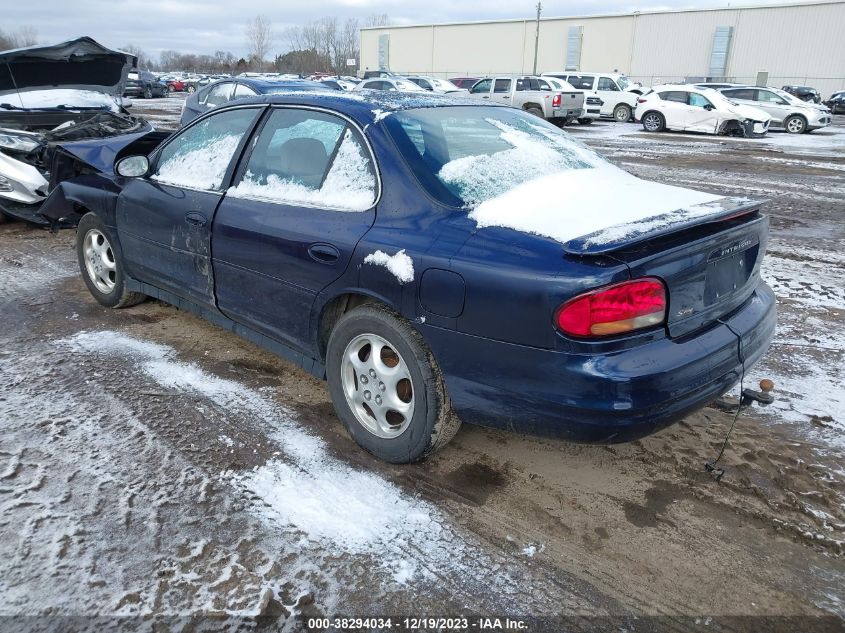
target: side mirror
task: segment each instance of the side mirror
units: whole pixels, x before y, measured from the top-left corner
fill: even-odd
[[[702,107],[706,110],[709,111],[711,111],[715,109],[715,107],[711,104],[707,104]]]
[[[118,175],[131,178],[144,176],[149,172],[150,164],[147,156],[139,155],[125,157],[116,163],[115,170]]]

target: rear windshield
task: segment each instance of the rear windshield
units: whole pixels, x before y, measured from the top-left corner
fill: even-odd
[[[484,106],[473,106],[414,109],[395,113],[385,119],[386,126],[424,185],[440,200],[453,206],[473,207],[502,194],[527,181],[567,170],[596,168],[608,164],[606,160],[558,128],[537,117],[515,109]]]

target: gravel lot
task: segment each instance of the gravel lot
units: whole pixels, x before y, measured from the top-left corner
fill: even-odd
[[[833,127],[798,137],[774,132],[760,141],[668,133],[647,136],[639,125],[607,123],[573,127],[570,132],[638,176],[717,193],[768,198],[773,229],[763,274],[778,296],[779,328],[775,344],[747,382],[770,376],[777,386],[774,406],[741,414],[724,459],[726,474],[718,483],[702,466],[717,452],[732,416],[710,407],[648,439],[613,447],[575,445],[464,426],[450,446],[422,464],[397,468],[376,462],[353,443],[336,419],[324,383],[237,337],[155,300],[119,312],[102,309],[90,297],[76,270],[72,230],[55,235],[17,223],[0,226],[0,429],[0,614],[102,616],[272,615],[285,630],[298,630],[311,615],[544,615],[532,630],[558,630],[554,617],[611,615],[614,630],[759,630],[761,621],[734,616],[775,616],[804,630],[841,630],[845,609],[845,394],[845,222],[845,116]],[[134,109],[164,128],[178,118],[181,98],[136,101]],[[140,629],[151,621],[129,617],[123,624]],[[32,619],[29,626],[48,626],[50,620]],[[568,621],[576,629],[597,621]]]

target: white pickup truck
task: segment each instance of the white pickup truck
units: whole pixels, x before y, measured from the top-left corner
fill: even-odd
[[[553,90],[551,85],[541,77],[521,76],[523,77],[489,77],[480,80],[473,85],[469,92],[471,97],[496,103],[502,103],[525,110],[558,125],[564,125],[572,120],[580,118],[584,115],[584,94],[579,90],[567,91]]]

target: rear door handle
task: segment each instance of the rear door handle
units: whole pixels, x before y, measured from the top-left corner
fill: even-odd
[[[206,217],[202,214],[197,212],[191,212],[185,215],[185,221],[189,224],[200,227],[204,227],[207,221]]]
[[[339,260],[340,254],[339,250],[330,244],[322,243],[311,244],[308,250],[308,252],[312,259],[320,263],[329,264],[334,264]]]

